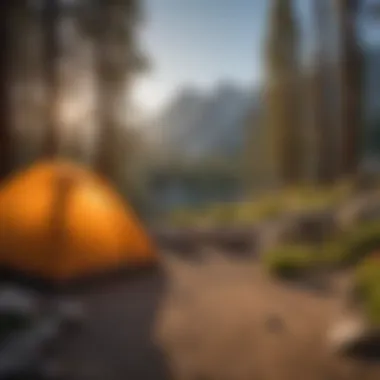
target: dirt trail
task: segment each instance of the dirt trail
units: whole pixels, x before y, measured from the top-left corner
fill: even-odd
[[[255,261],[225,259],[217,255],[209,255],[209,261],[200,265],[187,263],[182,260],[169,258],[163,262],[166,272],[166,286],[162,273],[152,273],[110,284],[99,291],[81,296],[89,314],[88,321],[74,339],[70,338],[63,345],[62,358],[72,380],[120,379],[163,380],[275,380],[380,380],[380,364],[363,362],[337,356],[330,351],[326,339],[327,329],[344,314],[342,293],[347,286],[347,274],[334,276],[333,291],[328,292],[308,290],[284,285],[268,277]],[[167,361],[172,377],[166,372]]]
[[[327,330],[344,315],[343,300],[343,293],[347,283],[345,275],[335,275],[333,289],[328,292],[308,290],[285,285],[266,276],[256,262],[228,260],[216,255],[211,255],[207,263],[196,265],[177,260],[169,260],[166,265],[170,281],[168,290],[161,304],[156,323],[156,340],[169,359],[170,366],[176,380],[220,379],[229,380],[348,380],[360,379],[373,380],[380,378],[380,364],[367,363],[339,357],[330,351],[326,338]]]

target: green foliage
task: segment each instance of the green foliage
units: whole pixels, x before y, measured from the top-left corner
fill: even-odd
[[[318,254],[317,250],[309,246],[299,245],[285,245],[277,247],[263,255],[263,263],[268,272],[279,277],[289,279],[298,277],[310,270],[315,268],[318,264]]]
[[[237,220],[244,222],[258,222],[278,217],[281,213],[283,209],[281,199],[272,198],[268,197],[267,199],[263,199],[258,202],[251,202],[241,203],[237,208]]]
[[[179,225],[186,225],[194,223],[213,226],[226,226],[251,225],[264,220],[272,219],[278,216],[282,210],[281,203],[276,199],[269,199],[257,202],[222,203],[210,205],[201,209],[182,209],[174,211],[169,217],[169,222]]]
[[[348,231],[336,235],[331,240],[327,240],[321,248],[320,255],[321,264],[328,266],[356,265],[366,258],[366,256],[378,248],[380,248],[380,222],[373,222],[371,223],[366,223],[354,227]]]
[[[364,261],[357,269],[355,275],[355,284],[359,293],[364,309],[365,314],[371,323],[376,325],[380,325],[380,259],[371,257]]]
[[[370,255],[378,249],[380,250],[380,222],[364,224],[334,238],[325,242],[321,247],[317,247],[301,245],[285,245],[277,247],[271,251],[263,255],[263,263],[265,268],[271,273],[283,277],[294,277],[299,275],[310,269],[319,268],[338,267],[344,265],[355,265],[366,259],[366,256]],[[379,264],[375,272],[380,268],[380,254],[379,257]],[[367,270],[365,277],[369,276],[367,272],[372,269],[366,268]]]
[[[168,217],[168,222],[173,225],[177,227],[186,227],[195,225],[200,220],[200,216],[193,210],[184,208],[182,209],[178,209],[171,213]]]
[[[192,222],[196,223],[201,220],[210,225],[252,225],[267,220],[273,219],[287,212],[307,211],[314,212],[332,208],[348,197],[351,192],[351,183],[340,183],[333,187],[325,188],[300,187],[288,189],[278,193],[264,195],[253,201],[221,203],[217,203],[198,209],[185,209],[175,210],[169,217],[169,221],[176,224],[181,220],[186,219],[186,224]]]
[[[338,239],[336,238],[331,240],[327,240],[322,246],[320,250],[320,261],[321,265],[328,267],[335,266],[339,266],[346,261],[347,251],[346,247],[345,240],[340,238]]]
[[[380,325],[380,222],[375,223],[367,223],[357,227],[336,239],[327,242],[320,248],[308,246],[296,245],[286,245],[280,246],[263,255],[263,264],[269,273],[278,277],[288,279],[293,279],[308,273],[312,270],[332,265],[353,264],[358,264],[355,270],[355,284],[365,313],[372,324]]]
[[[364,223],[343,234],[337,239],[337,243],[341,248],[340,254],[342,263],[355,264],[362,260],[367,255],[380,247],[380,222],[376,221],[377,222],[370,222]]]
[[[348,182],[342,182],[332,186],[326,187],[308,186],[292,188],[285,191],[282,196],[284,199],[283,203],[286,211],[315,211],[329,209],[337,205],[344,200],[348,198],[352,191],[352,185]]]

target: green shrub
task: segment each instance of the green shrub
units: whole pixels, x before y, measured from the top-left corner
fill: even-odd
[[[368,223],[355,227],[350,231],[340,234],[334,238],[325,242],[321,247],[317,248],[303,247],[304,251],[308,253],[308,257],[312,257],[312,263],[321,267],[336,267],[350,265],[357,265],[369,255],[377,250],[380,250],[380,222]],[[288,260],[294,256],[291,256],[285,260]],[[310,253],[314,251],[313,255]]]
[[[225,204],[217,204],[205,209],[202,214],[203,214],[204,218],[210,222],[210,224],[218,226],[227,226],[232,224],[236,218],[236,204]]]
[[[345,253],[345,249],[344,239],[335,239],[331,240],[327,240],[323,245],[320,250],[320,261],[327,266],[335,266],[340,264],[344,261]]]
[[[213,204],[201,210],[195,211],[193,213],[193,220],[198,221],[207,221],[207,224],[213,226],[226,226],[247,225],[251,225],[261,221],[276,217],[280,213],[281,209],[280,205],[273,199],[266,199],[265,201],[249,202],[241,202]]]
[[[308,246],[288,245],[286,246],[280,246],[268,252],[263,255],[263,264],[270,273],[279,277],[286,278],[294,278],[299,276],[316,267],[319,262],[317,254],[318,252],[313,248]]]
[[[319,255],[322,263],[326,265],[340,266],[355,265],[361,262],[369,254],[379,248],[380,250],[380,222],[373,222],[355,226],[350,230],[337,235],[332,239],[325,242],[322,247]]]
[[[263,200],[263,201],[257,203],[256,209],[253,210],[253,215],[256,215],[256,219],[266,220],[267,219],[272,219],[278,217],[284,210],[284,204],[283,200],[279,199],[272,198],[272,199]]]
[[[347,199],[351,192],[351,187],[349,183],[343,183],[343,182],[333,186],[325,187],[308,186],[290,189],[284,191],[282,196],[284,199],[285,209],[289,211],[302,211],[306,210],[315,211],[324,210],[333,207],[341,202],[345,199]]]
[[[357,289],[364,308],[364,312],[371,323],[376,325],[380,325],[380,259],[369,258],[357,267],[355,275],[355,285]]]
[[[169,216],[169,221],[173,224],[181,226],[185,226],[197,224],[212,226],[222,226],[247,225],[259,223],[263,221],[276,218],[284,213],[289,212],[311,210],[309,211],[327,209],[333,207],[349,194],[349,188],[348,184],[343,183],[332,187],[322,188],[308,186],[284,189],[279,192],[268,193],[262,196],[257,197],[250,201],[221,203],[210,204],[204,207],[195,209],[181,209],[174,212]]]
[[[343,264],[357,264],[370,253],[380,247],[380,222],[368,222],[355,227],[350,231],[348,231],[337,238],[337,246],[340,246],[340,259]]]
[[[188,209],[178,209],[170,214],[168,217],[168,222],[172,225],[176,226],[177,227],[185,227],[190,226],[196,223],[196,220],[198,216],[196,212],[192,210]]]

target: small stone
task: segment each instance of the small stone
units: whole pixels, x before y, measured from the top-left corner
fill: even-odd
[[[273,333],[278,333],[283,331],[285,327],[285,324],[283,320],[279,315],[275,314],[268,315],[265,321],[265,326],[267,330]]]
[[[334,325],[332,329],[328,333],[328,342],[330,347],[336,352],[343,352],[347,350],[360,339],[365,336],[368,330],[366,325],[363,320],[357,319],[346,319]]]

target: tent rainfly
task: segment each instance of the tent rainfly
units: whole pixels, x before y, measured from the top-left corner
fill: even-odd
[[[0,190],[0,266],[6,269],[50,281],[65,281],[107,272],[122,267],[136,267],[155,264],[157,260],[156,251],[146,232],[133,212],[104,180],[86,169],[67,162],[41,162],[6,180]],[[57,205],[58,195],[65,183],[68,187],[63,205]]]

